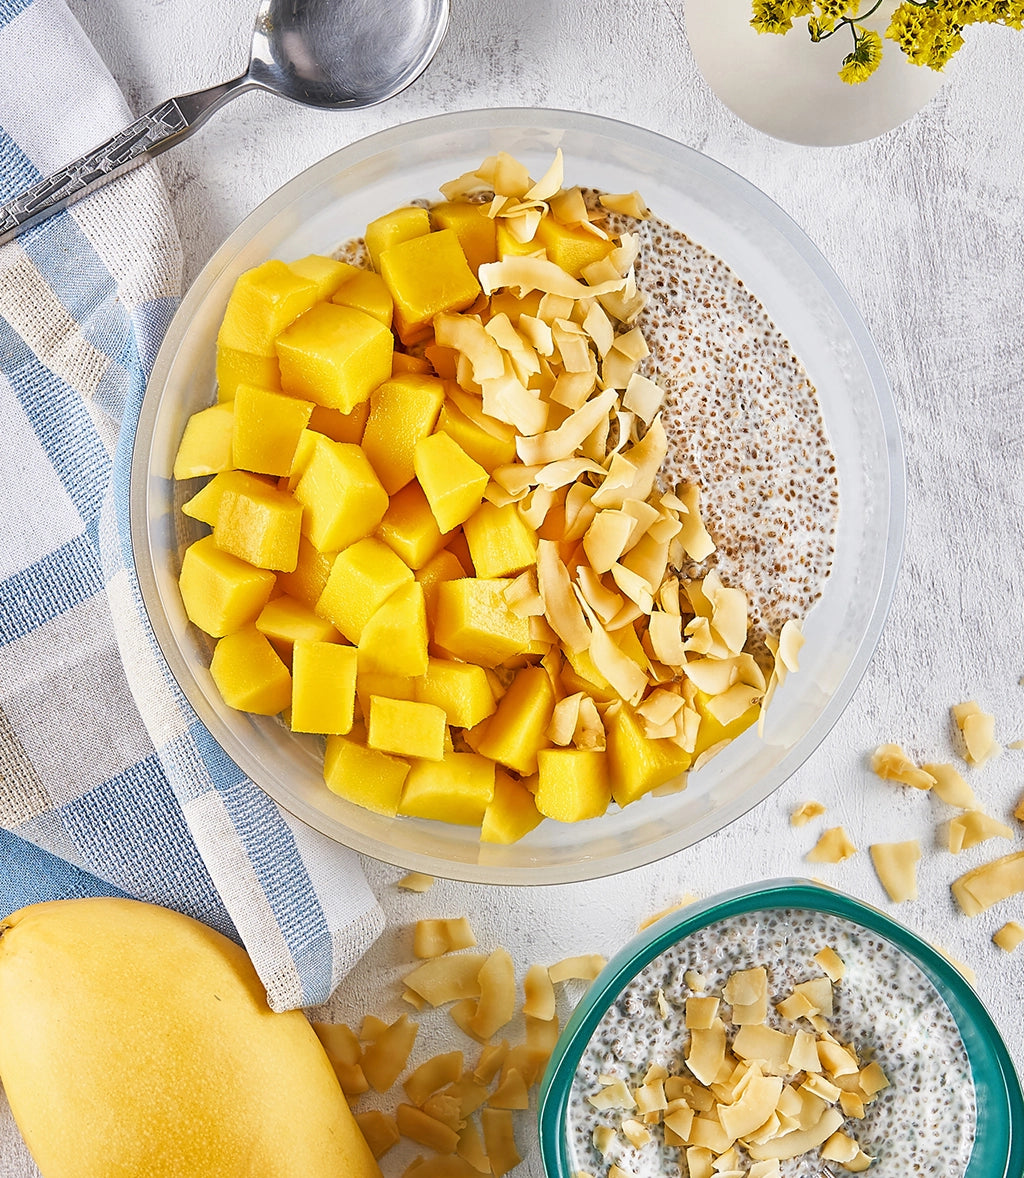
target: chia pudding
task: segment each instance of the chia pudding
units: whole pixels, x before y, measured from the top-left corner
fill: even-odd
[[[587,1101],[615,1078],[632,1090],[640,1086],[651,1064],[660,1064],[673,1075],[688,1075],[684,1059],[688,1037],[684,1024],[685,999],[695,995],[720,995],[731,973],[762,965],[767,970],[769,991],[767,1026],[791,1034],[807,1025],[782,1018],[773,1008],[796,984],[822,974],[813,956],[828,946],[844,961],[846,973],[834,987],[834,1012],[827,1018],[829,1032],[856,1051],[862,1062],[877,1061],[890,1083],[865,1109],[864,1119],[847,1119],[841,1127],[875,1160],[868,1171],[877,1178],[962,1178],[970,1160],[976,1125],[976,1096],[964,1044],[947,1005],[918,966],[884,938],[849,920],[806,909],[767,909],[720,920],[681,939],[642,970],[619,995],[594,1032],[575,1074],[568,1106],[567,1135],[573,1171],[602,1178],[613,1164],[637,1178],[687,1174],[685,1150],[665,1144],[662,1126],[649,1125],[654,1139],[638,1150],[618,1130],[624,1115],[621,1110],[598,1111]],[[824,1163],[818,1149],[780,1164],[784,1178],[819,1178],[825,1164],[836,1174],[847,1173],[837,1162]],[[603,1124],[617,1131],[607,1157],[594,1146],[594,1129]]]

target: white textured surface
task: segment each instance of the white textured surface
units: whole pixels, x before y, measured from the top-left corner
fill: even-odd
[[[522,966],[585,951],[611,952],[632,935],[639,920],[691,890],[705,895],[738,884],[807,871],[802,859],[821,826],[842,823],[863,852],[841,865],[816,870],[825,879],[886,910],[978,970],[978,987],[1019,1065],[1024,1069],[1024,948],[1006,956],[988,940],[1004,919],[1024,920],[1024,901],[1012,901],[969,922],[952,904],[947,883],[962,871],[1011,847],[992,842],[956,858],[934,848],[939,803],[873,779],[865,759],[878,742],[896,740],[921,759],[953,759],[948,705],[972,697],[997,716],[997,735],[1005,742],[1024,736],[1024,560],[1024,393],[1020,342],[1024,335],[1024,191],[1024,91],[1019,87],[1022,35],[987,29],[973,36],[938,97],[913,121],[875,141],[845,148],[813,149],[776,142],[745,126],[716,100],[694,68],[683,31],[682,0],[518,0],[454,0],[453,28],[430,72],[409,91],[386,106],[355,114],[313,113],[261,94],[241,96],[162,162],[185,245],[187,279],[245,214],[286,179],[332,150],[382,127],[445,110],[504,105],[539,105],[592,111],[643,125],[703,150],[755,182],[793,216],[829,259],[857,302],[886,363],[904,426],[909,486],[908,540],[890,619],[862,687],[829,737],[788,784],[756,810],[707,842],[662,863],[603,883],[509,892],[442,882],[422,897],[393,888],[402,871],[366,864],[391,925],[333,1004],[337,1017],[357,1020],[364,1008],[396,1017],[399,967],[412,953],[406,926],[420,916],[469,914],[483,946],[504,942]],[[252,0],[160,0],[71,0],[72,6],[137,112],[177,93],[225,79],[243,69]],[[921,901],[896,909],[886,901],[866,855],[869,843],[916,836],[922,840]],[[971,778],[992,812],[1005,819],[1024,790],[1024,753],[1010,751]],[[35,1175],[5,1111],[0,1127],[0,1178]],[[825,822],[793,831],[787,818],[792,805],[812,796],[829,806]],[[528,1178],[541,1175],[531,1131],[520,1131]]]

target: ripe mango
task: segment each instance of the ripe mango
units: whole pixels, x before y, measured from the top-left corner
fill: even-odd
[[[255,1174],[286,1178],[380,1178],[380,1172],[352,1116],[324,1050],[302,1012],[274,1013],[246,952],[207,926],[167,909],[128,899],[90,898],[37,904],[22,909],[0,923],[0,1077],[29,1150],[46,1178],[112,1178],[117,1175],[151,1178],[250,1178]]]

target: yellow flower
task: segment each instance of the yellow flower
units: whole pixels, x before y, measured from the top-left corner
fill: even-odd
[[[855,49],[843,60],[839,75],[840,79],[851,84],[863,83],[877,68],[882,56],[882,38],[876,31],[857,26]]]
[[[792,20],[786,0],[754,0],[753,9],[753,17],[750,22],[753,28],[759,33],[767,33],[784,34],[792,28]]]

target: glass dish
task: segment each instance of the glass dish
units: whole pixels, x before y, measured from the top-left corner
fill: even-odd
[[[541,1154],[547,1178],[571,1178],[575,1170],[567,1129],[570,1093],[579,1063],[602,1018],[623,991],[643,969],[680,940],[727,918],[793,909],[828,914],[875,935],[906,957],[926,976],[948,1008],[963,1042],[974,1086],[978,1116],[975,1140],[965,1178],[1017,1178],[1024,1170],[1024,1095],[1010,1055],[985,1007],[961,973],[930,945],[876,909],[831,889],[805,881],[781,879],[727,892],[665,917],[626,945],[594,980],[561,1033],[541,1084],[538,1109]],[[838,1164],[834,1171],[846,1173]]]
[[[131,469],[131,540],[145,607],[169,668],[198,716],[228,756],[286,810],[323,833],[361,852],[410,869],[472,882],[548,884],[588,879],[636,867],[683,849],[725,826],[776,790],[816,747],[845,708],[869,661],[890,603],[899,561],[905,513],[903,461],[898,423],[884,371],[860,316],[834,273],[802,231],[760,191],[723,166],[684,146],[647,131],[592,115],[527,109],[464,112],[431,118],[377,133],[330,156],[285,185],[247,218],[215,254],[187,293],[160,350],[141,410]],[[697,773],[680,793],[640,801],[583,824],[568,826],[548,821],[512,847],[481,844],[474,828],[374,814],[333,795],[322,783],[317,739],[292,735],[280,722],[231,711],[220,699],[208,672],[210,644],[185,618],[176,583],[182,550],[204,530],[178,511],[195,484],[176,485],[169,475],[187,416],[215,399],[214,342],[225,304],[237,275],[270,257],[294,259],[311,252],[330,252],[383,212],[417,198],[438,199],[437,185],[475,167],[496,150],[510,151],[540,176],[561,146],[568,181],[619,193],[639,189],[654,212],[723,259],[755,294],[800,357],[816,387],[838,462],[841,504],[834,567],[823,596],[807,620],[800,674],[791,676],[772,702],[763,741],[749,731]]]

